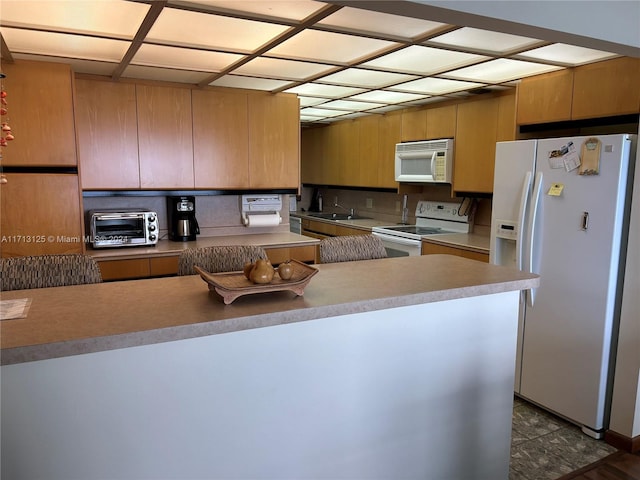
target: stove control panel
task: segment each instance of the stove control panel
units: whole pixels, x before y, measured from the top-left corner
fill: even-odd
[[[418,201],[416,209],[415,217],[430,218],[444,220],[455,221],[459,222],[468,220],[466,215],[459,215],[460,202],[454,202]]]

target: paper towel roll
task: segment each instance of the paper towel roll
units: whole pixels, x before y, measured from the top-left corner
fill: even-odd
[[[246,227],[252,227],[276,226],[280,224],[282,220],[278,212],[271,214],[248,214],[246,218]]]

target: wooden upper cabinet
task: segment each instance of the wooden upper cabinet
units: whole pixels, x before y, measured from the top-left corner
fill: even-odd
[[[6,97],[8,114],[2,117],[2,121],[9,124],[16,139],[9,142],[7,147],[3,147],[2,165],[23,166],[77,166],[75,134],[73,113],[72,76],[70,66],[65,64],[16,60],[15,64],[3,62],[2,69],[6,77],[3,81],[4,89],[7,93]]]
[[[6,173],[7,183],[0,186],[0,228],[3,238],[1,252],[3,257],[52,254],[83,253],[82,219],[78,175],[71,174]]]
[[[455,138],[453,188],[457,192],[467,192],[490,193],[493,189],[493,177],[495,157],[495,147],[498,128],[499,98],[488,99],[470,101],[458,105],[457,118],[457,129]]]
[[[401,141],[401,131],[402,125],[401,118],[401,114],[392,112],[381,116],[379,120],[379,131],[378,146],[379,150],[378,161],[378,186],[385,188],[397,188],[398,184],[395,180],[395,145]]]
[[[251,188],[299,188],[300,180],[300,140],[299,101],[297,96],[289,94],[257,95],[248,96],[249,146],[249,184]]]
[[[76,79],[76,127],[82,189],[140,189],[136,102],[136,88],[134,84],[80,79]]]
[[[142,189],[157,188],[194,188],[192,131],[191,90],[184,88],[137,84],[136,88],[140,174],[140,183]]]
[[[247,93],[230,93],[218,91],[194,90],[192,94],[193,106],[193,141],[195,188],[249,188],[249,179],[248,108]]]
[[[359,167],[358,178],[358,184],[355,186],[372,187],[380,186],[378,176],[380,151],[379,148],[379,115],[369,115],[355,119],[358,130],[358,137],[359,147],[357,153],[358,159],[357,163]]]
[[[569,120],[571,116],[574,75],[572,69],[567,69],[526,78],[521,81],[518,87],[517,116],[517,124],[521,125],[553,122]]]
[[[340,142],[341,148],[339,152],[339,163],[337,185],[361,185],[360,158],[359,151],[360,147],[359,140],[359,132],[358,123],[352,119],[335,124],[340,131]]]
[[[497,128],[496,137],[496,142],[505,141],[512,141],[516,139],[516,96],[514,92],[513,94],[504,95],[497,98],[498,106]]]
[[[401,115],[401,120],[402,124],[401,129],[401,142],[425,140],[427,137],[427,109],[417,109],[415,110],[411,110],[403,111]]]
[[[572,115],[572,119],[579,119],[640,113],[640,59],[625,57],[581,66],[574,69],[574,77]]]
[[[301,179],[302,183],[318,184],[322,183],[322,175],[325,141],[326,127],[315,127],[311,128],[306,128],[301,131]]]
[[[457,106],[455,105],[449,105],[449,106],[430,108],[426,110],[427,119],[426,128],[426,138],[431,139],[454,138],[456,130]]]

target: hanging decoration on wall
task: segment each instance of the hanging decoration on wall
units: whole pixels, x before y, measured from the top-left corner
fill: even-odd
[[[0,116],[2,119],[0,129],[0,146],[2,147],[7,146],[9,141],[13,140],[15,138],[12,132],[12,130],[8,122],[8,110],[7,93],[4,88],[4,82],[0,86]],[[0,79],[4,79],[5,75],[0,72]]]

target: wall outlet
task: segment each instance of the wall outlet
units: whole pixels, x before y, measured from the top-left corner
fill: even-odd
[[[395,211],[398,212],[402,211],[401,210],[401,203],[400,201],[396,201]]]
[[[373,199],[371,198],[366,198],[366,208],[370,209],[373,208]]]

